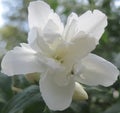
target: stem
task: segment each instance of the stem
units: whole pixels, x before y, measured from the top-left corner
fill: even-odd
[[[93,10],[94,10],[95,6],[95,1],[93,0],[88,0],[88,1],[90,5],[90,9]]]

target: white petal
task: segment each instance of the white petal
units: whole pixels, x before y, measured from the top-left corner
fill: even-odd
[[[36,55],[36,52],[30,48],[27,44],[22,44],[22,47],[16,47],[12,50],[7,53],[4,57],[1,64],[2,72],[10,76],[12,75],[19,74],[24,74],[36,72],[41,72],[43,71],[43,67],[40,63]]]
[[[30,28],[34,27],[38,27],[42,29],[43,29],[43,28],[45,25],[48,19],[49,14],[53,12],[52,8],[51,10],[48,4],[42,1],[33,1],[35,2],[30,2],[28,9],[28,15],[29,13],[28,17],[29,25]]]
[[[67,21],[67,25],[66,23],[65,29],[63,35],[63,39],[64,39],[68,42],[73,38],[76,33],[76,29],[78,22],[78,17],[75,13],[71,13],[68,18]]]
[[[57,39],[58,38],[62,36],[63,29],[64,27],[63,28],[63,23],[61,21],[59,17],[56,13],[51,13],[49,16],[49,18],[43,30],[43,35],[44,33],[45,39],[48,41],[46,42],[50,42],[50,43]]]
[[[72,41],[71,39],[71,43],[69,43],[67,53],[66,51],[65,58],[66,62],[67,60],[67,59],[76,61],[81,59],[91,52],[91,51],[95,49],[96,45],[95,43],[95,39],[94,38],[90,38],[90,36],[85,34],[86,33],[80,32],[81,33],[77,34],[78,35],[74,37]]]
[[[67,85],[61,86],[60,86],[57,84],[55,83],[58,81],[54,81],[54,76],[60,76],[59,72],[57,73],[55,73],[51,71],[52,72],[48,71],[50,72],[47,72],[43,75],[42,76],[40,80],[40,90],[43,98],[45,102],[49,108],[49,109],[54,110],[63,110],[70,106],[72,100],[72,96],[74,91],[74,82],[72,79]]]
[[[89,11],[88,11],[79,17],[79,21],[77,29],[79,30],[77,31],[84,31],[86,33],[90,34],[91,36],[96,38],[96,40],[97,44],[104,31],[105,26],[106,28],[107,22],[107,18],[105,14],[98,10],[94,10],[93,12]]]
[[[76,79],[80,82],[84,84],[96,86],[97,85],[109,86],[113,84],[116,81],[119,74],[119,71],[118,70],[113,64],[98,56],[93,54],[89,54],[88,56],[83,59],[81,63],[83,67],[82,71],[81,69],[81,75]]]
[[[33,43],[34,41],[34,39],[35,41],[38,36],[38,32],[37,28],[34,27],[31,29],[30,30],[28,33],[28,39],[27,40],[29,44]]]
[[[48,45],[44,40],[44,36],[43,38],[42,33],[40,30],[41,29],[33,28],[32,28],[29,33],[28,36],[28,42],[33,49],[39,52],[50,54],[51,52],[51,51]]]

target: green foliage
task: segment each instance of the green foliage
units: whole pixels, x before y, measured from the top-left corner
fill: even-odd
[[[118,103],[112,105],[111,107],[106,110],[104,110],[106,111],[102,113],[120,113],[120,107],[119,109],[120,103],[120,102],[116,102]]]
[[[86,89],[90,98],[86,101],[83,101],[79,102],[73,101],[70,107],[62,112],[58,111],[50,111],[45,105],[41,97],[38,85],[38,83],[29,83],[24,76],[19,76],[9,77],[1,73],[0,74],[0,113],[120,113],[120,99],[119,95],[117,96],[113,93],[118,92],[116,93],[120,94],[120,79],[113,85],[111,87],[105,88],[100,86],[98,87],[90,87],[86,86]],[[87,2],[81,0],[43,0],[47,2],[48,2],[53,9],[59,13],[64,23],[66,22],[66,18],[71,12],[75,12],[79,15],[86,11],[87,10],[99,9],[105,13],[108,17],[108,25],[100,41],[100,43],[97,47],[97,49],[93,52],[113,62],[114,60],[114,54],[116,54],[120,53],[120,7],[117,8],[114,4],[115,0],[86,0]],[[27,40],[28,25],[27,24],[27,8],[30,1],[35,1],[33,0],[20,0],[18,3],[18,0],[14,0],[12,1],[6,0],[5,2],[4,0],[4,5],[8,7],[9,11],[5,14],[6,24],[1,28],[0,29],[0,35],[7,43],[6,49],[9,50],[16,46],[17,46],[22,42],[26,42]],[[63,9],[59,11],[60,8]]]
[[[26,112],[24,113],[30,113],[31,111],[35,113],[42,112],[44,109],[44,105],[43,100],[42,100],[40,95],[39,88],[38,86],[33,85],[25,89],[16,95],[12,98],[11,99],[3,108],[2,111],[2,113],[17,113],[21,111],[22,113]],[[39,109],[38,107],[39,105]],[[37,110],[36,108],[37,106]],[[29,108],[31,109],[28,109]]]
[[[7,75],[4,75],[0,73],[0,113],[2,108],[12,96],[11,84],[12,82],[11,78],[6,76]]]
[[[15,26],[7,25],[1,29],[0,28],[0,32],[2,36],[7,43],[6,49],[11,49],[16,46],[18,46],[20,42],[25,42],[26,40],[26,36],[27,38],[26,32],[22,31],[16,27]]]

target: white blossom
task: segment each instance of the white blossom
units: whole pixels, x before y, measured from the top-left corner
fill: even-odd
[[[96,46],[99,42],[99,40],[102,35],[107,24],[107,18],[105,14],[98,10],[90,11],[86,12],[80,16],[74,13],[71,13],[67,20],[65,27],[59,17],[50,7],[49,5],[42,1],[34,1],[29,4],[28,11],[28,18],[30,31],[28,37],[28,44],[22,43],[20,47],[16,47],[12,50],[7,53],[4,57],[1,64],[2,72],[10,76],[14,75],[31,73],[38,72],[40,73],[40,91],[42,96],[48,107],[52,110],[63,110],[70,106],[72,99],[73,94],[76,87],[81,89],[78,91],[81,98],[88,98],[86,93],[80,84],[80,83],[93,86],[99,85],[108,86],[113,84],[117,79],[119,72],[117,68],[113,64],[98,56],[89,52],[94,50]]]

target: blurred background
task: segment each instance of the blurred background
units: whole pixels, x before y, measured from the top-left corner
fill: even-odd
[[[85,87],[88,93],[89,97],[90,98],[86,101],[73,101],[70,107],[67,109],[61,112],[55,111],[57,112],[50,111],[45,105],[45,104],[40,95],[38,84],[38,82],[35,78],[29,77],[29,81],[25,76],[19,76],[9,77],[1,73],[0,74],[0,113],[120,113],[120,81],[119,77],[118,80],[110,87],[106,88],[101,86],[95,87]],[[98,9],[105,13],[108,17],[108,25],[100,41],[100,43],[97,47],[93,52],[94,53],[106,59],[114,64],[120,69],[120,0],[43,0],[46,2],[51,6],[51,8],[55,10],[59,15],[64,23],[66,23],[67,16],[72,12],[76,12],[79,15],[83,13],[88,10]],[[7,51],[13,49],[13,47],[18,46],[19,46],[19,43],[28,41],[27,40],[27,34],[29,30],[28,26],[27,17],[28,13],[27,9],[28,5],[31,1],[36,1],[34,0],[0,0],[0,63],[2,59],[2,58]],[[36,73],[35,76],[37,76]]]

